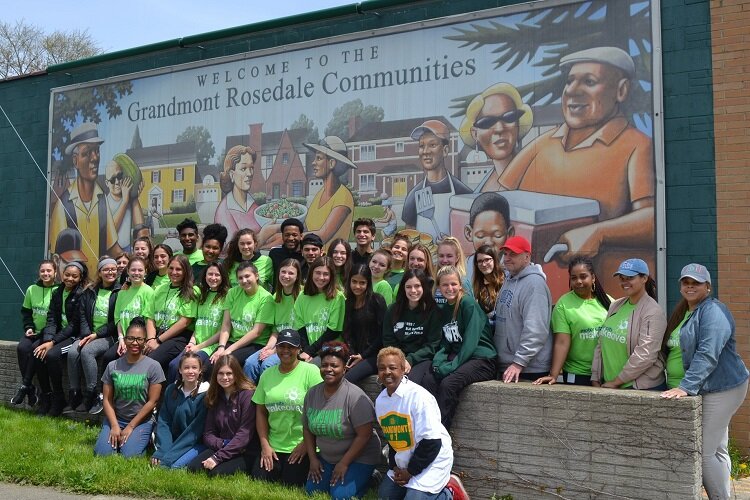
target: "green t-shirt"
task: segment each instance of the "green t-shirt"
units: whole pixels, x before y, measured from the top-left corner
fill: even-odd
[[[386,280],[391,286],[394,291],[393,295],[395,298],[395,295],[397,288],[400,283],[404,273],[406,269],[401,269],[397,270],[391,270]]]
[[[671,333],[667,343],[669,350],[666,362],[667,384],[670,389],[678,387],[683,379],[685,371],[680,346],[680,332],[681,328],[690,316],[693,311],[686,311],[685,316],[675,329]]]
[[[626,301],[615,314],[606,319],[599,332],[600,339],[604,381],[607,382],[614,380],[619,374],[627,362],[630,356],[627,344],[627,340],[630,322],[631,318],[636,306]],[[632,387],[633,382],[631,381],[620,387],[625,388]]]
[[[152,284],[150,285],[154,290],[160,286],[165,283],[169,283],[170,282],[168,274],[161,275],[157,274],[156,275]]]
[[[216,292],[210,290],[204,303],[197,305],[196,318],[194,325],[194,335],[196,344],[201,343],[215,334],[220,328],[222,324],[224,312],[224,299],[220,299],[215,302]],[[202,349],[207,355],[211,356],[218,347],[218,342],[215,343]]]
[[[334,331],[342,332],[345,309],[345,297],[341,291],[337,291],[333,299],[327,301],[325,293],[318,293],[312,296],[300,293],[294,305],[294,327],[297,331],[305,326],[309,343],[312,344],[319,339],[328,328]]]
[[[393,303],[393,290],[391,286],[387,281],[383,279],[377,282],[373,282],[373,291],[380,294],[384,299],[387,307]]]
[[[554,308],[551,320],[553,333],[569,335],[571,339],[570,349],[563,367],[564,372],[580,375],[591,375],[591,369],[594,351],[598,341],[599,330],[607,315],[607,311],[596,298],[585,300],[580,298],[575,292],[571,291],[561,296]]]
[[[95,331],[107,323],[109,308],[109,301],[112,291],[113,290],[100,289],[97,294],[93,315],[93,330]]]
[[[46,325],[51,295],[58,285],[47,287],[40,286],[36,284],[32,284],[27,288],[22,306],[23,308],[31,310],[35,333],[39,334]]]
[[[302,415],[304,399],[308,389],[322,382],[319,368],[312,363],[298,362],[297,366],[289,373],[283,374],[279,371],[279,364],[267,369],[262,374],[252,399],[256,404],[265,405],[268,415],[269,433],[268,437],[271,447],[275,452],[284,453],[290,453],[303,439]]]
[[[189,263],[191,266],[204,260],[203,253],[201,249],[196,249],[193,253],[189,254],[185,254],[184,252],[180,251],[175,253],[175,255],[183,255],[188,258]]]
[[[268,291],[272,291],[273,285],[273,261],[266,255],[261,255],[256,259],[250,262],[254,264],[258,271],[259,284]],[[229,273],[229,280],[232,287],[239,285],[236,274],[239,263],[237,262],[233,264],[233,265]]]
[[[294,328],[294,305],[295,301],[293,295],[287,295],[282,293],[282,299],[279,303],[274,301],[274,331],[279,332],[285,329],[290,329]]]
[[[62,302],[61,319],[61,323],[60,327],[65,328],[68,324],[68,319],[66,313],[66,309],[65,305],[68,297],[70,293],[70,291],[64,289],[62,293]]]
[[[232,331],[229,338],[230,342],[236,342],[245,335],[258,323],[262,323],[266,325],[255,340],[253,340],[253,344],[265,345],[268,340],[274,320],[273,298],[270,293],[260,286],[252,296],[247,294],[243,288],[237,286],[230,289],[224,302],[224,310],[229,310],[232,327]]]
[[[145,284],[135,287],[131,285],[127,290],[121,290],[118,294],[115,306],[115,323],[121,325],[124,333],[133,318],[139,316],[145,316],[148,305],[152,302],[154,292],[153,288]]]
[[[162,284],[154,290],[153,298],[149,303],[146,313],[146,317],[152,319],[157,327],[166,330],[179,320],[182,317],[191,318],[195,318],[197,314],[197,300],[186,300],[180,297],[180,287],[174,287],[170,284]],[[194,287],[194,291],[197,297],[199,293],[198,287]]]

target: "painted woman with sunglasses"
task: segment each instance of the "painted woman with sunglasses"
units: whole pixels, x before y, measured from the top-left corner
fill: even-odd
[[[665,313],[656,301],[656,284],[650,276],[647,263],[640,259],[629,259],[622,262],[615,274],[619,279],[621,288],[625,297],[611,303],[607,316],[599,332],[599,342],[594,352],[591,380],[592,385],[608,388],[627,388],[653,390],[665,390],[664,359],[661,352],[662,342],[667,324]]]
[[[126,457],[139,456],[143,454],[149,441],[154,424],[153,411],[157,404],[161,393],[161,384],[165,379],[162,369],[158,363],[144,355],[143,351],[146,340],[146,323],[143,317],[136,317],[129,324],[124,339],[127,349],[125,355],[107,365],[102,379],[103,385],[105,419],[94,448],[95,456],[105,456],[119,453]]]
[[[530,131],[533,121],[533,114],[531,108],[523,102],[517,89],[509,83],[498,83],[489,87],[471,101],[459,129],[459,134],[466,145],[474,148],[478,157],[480,148],[488,160],[492,160],[494,167],[480,184],[481,192],[497,191],[501,189],[498,179],[520,148],[522,139]]]
[[[320,351],[321,363],[320,373],[324,382],[309,389],[305,397],[302,417],[305,445],[310,464],[306,488],[308,495],[318,491],[328,493],[335,499],[363,498],[375,467],[381,462],[380,442],[374,430],[375,414],[373,402],[358,386],[345,379],[346,366],[350,355],[349,347],[341,342],[325,343]]]

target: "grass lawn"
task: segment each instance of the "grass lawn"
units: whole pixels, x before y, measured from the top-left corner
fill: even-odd
[[[178,223],[182,222],[186,218],[190,218],[200,225],[201,221],[197,212],[191,212],[193,213],[173,214],[164,214],[162,217],[162,227],[175,228]]]
[[[48,486],[79,493],[99,495],[129,495],[145,498],[152,497],[191,499],[219,499],[236,498],[285,500],[315,498],[321,500],[329,497],[318,495],[310,498],[300,489],[289,488],[250,479],[244,475],[237,475],[227,478],[209,478],[202,474],[191,474],[182,470],[168,470],[151,467],[147,458],[124,459],[119,456],[97,458],[93,457],[93,447],[99,428],[60,418],[38,417],[27,412],[0,406],[0,433],[3,443],[0,447],[0,481]]]

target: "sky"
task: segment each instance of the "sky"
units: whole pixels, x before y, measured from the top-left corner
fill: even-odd
[[[127,0],[123,2],[104,2],[60,0],[0,0],[0,20],[11,23],[22,19],[41,28],[46,32],[75,29],[87,30],[105,53],[202,33],[344,5],[357,3],[357,0],[287,0],[273,1],[247,0]]]

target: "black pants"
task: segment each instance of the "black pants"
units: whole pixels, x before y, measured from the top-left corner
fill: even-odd
[[[221,463],[209,471],[203,467],[202,462],[212,456],[216,450],[207,449],[196,457],[187,467],[189,471],[194,472],[205,471],[211,477],[225,475],[232,475],[238,472],[242,472],[249,474],[255,457],[251,454],[244,454]]]
[[[467,386],[473,383],[494,379],[497,368],[497,361],[494,357],[490,359],[470,359],[460,366],[453,372],[439,381],[432,372],[426,373],[422,385],[436,397],[441,413],[441,422],[446,429],[450,429],[458,405],[460,392]]]
[[[243,367],[246,361],[250,356],[264,347],[264,346],[256,344],[250,344],[235,350],[230,353],[239,363],[240,366]],[[204,368],[204,373],[211,374],[213,370],[213,365],[209,360]],[[231,346],[234,342],[228,342],[227,347]]]
[[[78,339],[72,338],[68,338],[56,344],[48,350],[44,359],[34,358],[36,374],[42,391],[44,393],[54,392],[58,394],[63,394],[63,387],[62,383],[63,371],[63,358],[66,354],[69,347]]]
[[[252,471],[252,476],[257,479],[272,482],[278,482],[290,486],[302,486],[305,484],[309,470],[309,459],[306,454],[300,463],[290,464],[288,460],[291,454],[289,453],[282,453],[276,452],[279,460],[274,462],[273,470],[267,471],[260,466],[260,457],[256,458]]]
[[[187,344],[192,333],[191,331],[185,331],[180,334],[165,341],[156,349],[148,354],[149,357],[158,362],[161,366],[164,374],[168,373],[169,363],[175,358],[183,352]]]
[[[33,378],[35,374],[35,364],[33,354],[34,349],[42,342],[39,336],[33,337],[27,337],[24,335],[19,341],[17,345],[17,355],[19,368],[22,378],[23,385],[27,386],[31,386],[33,382]]]
[[[425,387],[424,380],[427,374],[432,372],[432,360],[426,360],[412,366],[410,371],[407,376],[409,380],[414,382],[424,387]]]
[[[369,358],[364,358],[352,368],[346,372],[345,377],[349,382],[356,384],[367,377],[377,373],[377,368],[376,357],[371,357]]]
[[[562,371],[563,381],[564,384],[572,385],[587,386],[591,386],[591,375],[581,375],[569,373]]]

